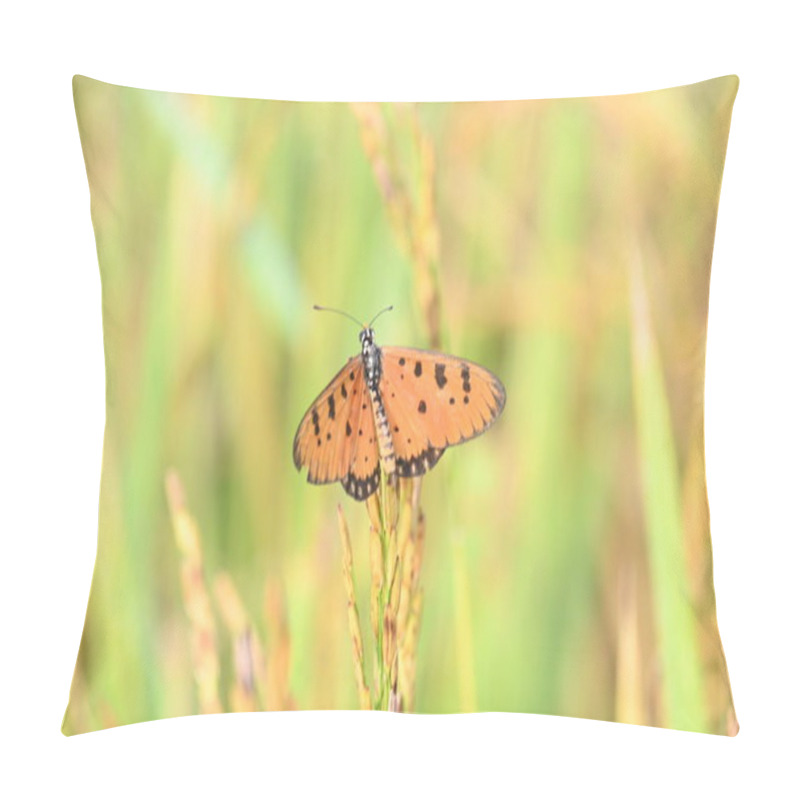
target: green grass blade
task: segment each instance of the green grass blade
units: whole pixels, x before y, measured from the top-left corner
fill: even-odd
[[[702,684],[702,666],[699,655],[695,614],[690,601],[689,575],[685,547],[677,460],[670,419],[670,412],[657,345],[651,326],[647,295],[642,274],[641,260],[636,256],[631,264],[632,365],[634,400],[648,557],[652,583],[658,652],[661,662],[664,726],[703,732],[708,729]]]

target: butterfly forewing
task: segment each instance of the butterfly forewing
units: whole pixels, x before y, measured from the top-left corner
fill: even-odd
[[[398,472],[402,475],[422,474],[434,465],[446,447],[462,443],[484,432],[502,412],[505,402],[505,390],[499,379],[488,370],[472,362],[445,354],[408,348],[386,347],[382,349],[382,370],[381,393],[391,428],[398,464]]]
[[[294,442],[294,462],[297,468],[308,467],[308,480],[313,483],[325,483],[342,480],[346,475],[355,452],[355,420],[366,395],[361,360],[356,357],[351,359],[322,392],[305,414],[298,428]]]

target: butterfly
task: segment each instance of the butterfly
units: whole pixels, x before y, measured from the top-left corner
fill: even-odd
[[[365,500],[379,488],[381,468],[392,486],[398,477],[420,476],[433,468],[448,447],[462,443],[481,434],[499,417],[505,405],[506,393],[502,382],[489,370],[465,359],[433,351],[398,347],[378,347],[373,328],[374,321],[391,306],[378,313],[367,326],[345,312],[314,306],[318,310],[329,310],[347,316],[359,325],[360,354],[350,358],[312,404],[301,421],[294,440],[293,455],[296,469],[308,468],[307,480],[314,485],[340,481],[348,495],[360,501]]]

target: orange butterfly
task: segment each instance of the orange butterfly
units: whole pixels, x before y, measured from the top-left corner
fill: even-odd
[[[396,478],[422,475],[436,464],[447,447],[465,442],[484,432],[502,412],[506,397],[504,386],[490,371],[469,361],[433,351],[394,347],[377,347],[372,326],[379,315],[393,307],[385,308],[366,326],[344,312],[314,306],[318,310],[330,310],[348,317],[360,325],[361,354],[351,358],[316,399],[302,419],[294,440],[294,462],[297,469],[308,467],[308,482],[318,484],[340,481],[347,493],[357,500],[364,500],[379,488],[381,465],[389,483],[393,484]]]

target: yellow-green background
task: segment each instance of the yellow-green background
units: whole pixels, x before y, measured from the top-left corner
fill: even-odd
[[[363,319],[394,303],[377,325],[378,344],[429,346],[418,263],[401,235],[380,166],[389,165],[392,189],[418,211],[430,193],[438,255],[425,263],[441,295],[442,349],[487,365],[504,381],[508,396],[505,414],[485,436],[448,452],[422,485],[427,524],[416,711],[504,710],[583,716],[723,733],[735,733],[736,724],[715,617],[703,449],[703,376],[710,262],[724,155],[737,78],[729,77],[677,89],[622,97],[527,102],[354,106],[202,97],[127,89],[77,77],[74,86],[102,279],[107,402],[97,566],[64,730],[70,733],[198,711],[189,624],[181,593],[179,557],[164,495],[165,472],[175,468],[200,531],[206,577],[229,573],[267,654],[276,643],[264,611],[267,586],[285,612],[290,650],[288,689],[297,708],[357,708],[335,507],[342,502],[350,524],[362,621],[368,617],[367,514],[339,485],[311,487],[292,465],[292,440],[303,412],[347,358],[358,351],[357,328],[343,318],[311,312],[313,302],[342,308]],[[219,621],[220,692],[224,704],[233,676],[233,652]],[[363,113],[371,114],[383,134],[377,153],[364,146]],[[424,170],[423,148],[434,156],[432,175]]]

